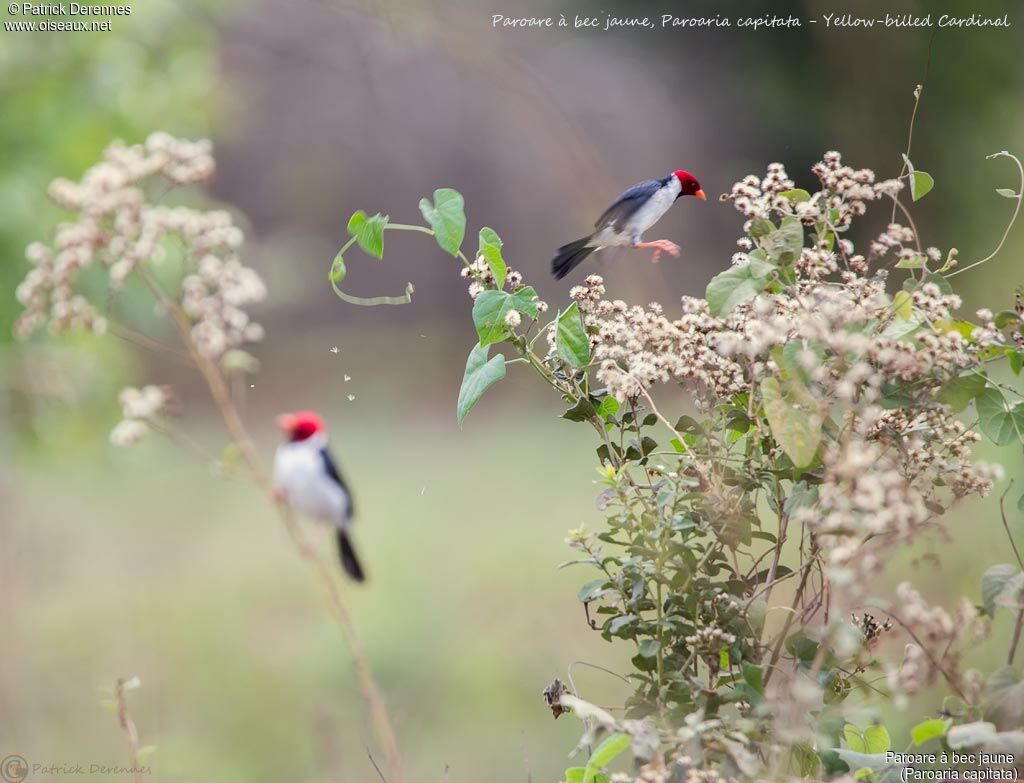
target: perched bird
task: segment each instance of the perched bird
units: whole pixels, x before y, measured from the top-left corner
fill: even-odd
[[[286,439],[276,450],[273,471],[276,497],[298,512],[332,524],[336,527],[341,563],[346,573],[357,581],[364,581],[365,576],[352,544],[349,533],[354,511],[352,497],[327,447],[328,440],[323,419],[312,410],[279,415],[277,422]]]
[[[642,241],[642,234],[659,220],[680,196],[692,195],[702,200],[706,197],[697,179],[689,172],[677,170],[665,178],[640,182],[622,193],[595,223],[596,232],[561,247],[552,262],[552,273],[556,279],[562,279],[594,251],[610,246],[629,246],[639,249],[654,249],[652,261],[657,263],[663,251],[678,257],[679,247],[668,240]]]

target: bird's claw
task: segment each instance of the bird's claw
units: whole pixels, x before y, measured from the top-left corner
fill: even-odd
[[[648,244],[654,248],[652,256],[652,263],[658,263],[662,252],[666,252],[674,257],[678,257],[680,253],[680,247],[673,242],[666,240],[656,240]]]

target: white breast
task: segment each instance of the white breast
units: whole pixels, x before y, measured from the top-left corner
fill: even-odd
[[[681,189],[678,179],[673,176],[669,183],[664,187],[660,189],[630,218],[628,227],[637,239],[642,239],[641,235],[661,219],[675,201]]]
[[[304,441],[286,443],[279,446],[274,459],[274,482],[292,508],[300,513],[339,525],[345,524],[349,515],[349,498],[344,489],[327,474],[320,450],[327,444],[323,436],[314,436]]]
[[[643,241],[643,233],[659,221],[674,203],[681,190],[680,182],[674,175],[666,185],[661,188],[641,207],[632,215],[626,224],[618,232],[610,227],[601,230],[594,238],[594,243],[603,246],[611,246],[632,245]]]

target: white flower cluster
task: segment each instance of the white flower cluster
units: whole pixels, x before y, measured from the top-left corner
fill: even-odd
[[[735,635],[717,626],[706,626],[697,630],[694,634],[687,636],[684,640],[687,644],[704,653],[717,653],[720,649],[728,648],[735,643],[736,639]]]
[[[874,172],[869,169],[854,169],[842,163],[840,152],[826,152],[821,161],[812,167],[822,186],[820,191],[802,200],[791,196],[796,186],[781,163],[769,164],[765,178],[749,175],[734,185],[730,193],[722,198],[732,201],[737,209],[749,218],[769,219],[775,215],[797,215],[806,226],[823,220],[834,230],[847,228],[855,217],[865,214],[868,202],[886,196],[894,196],[902,189],[903,183],[896,179],[876,182]],[[750,222],[744,228],[749,230]]]
[[[599,362],[597,377],[620,400],[637,396],[642,388],[675,380],[699,388],[709,388],[724,396],[741,392],[745,387],[741,365],[717,351],[712,341],[722,322],[708,314],[706,304],[701,300],[684,300],[684,315],[674,320],[667,318],[658,304],[646,307],[630,306],[620,300],[609,301],[602,299],[604,291],[603,279],[597,275],[590,275],[583,286],[575,286],[569,294],[577,302],[592,342],[595,360]]]
[[[911,540],[930,519],[931,514],[920,491],[906,479],[898,462],[878,444],[851,438],[843,447],[833,447],[827,456],[825,478],[819,488],[817,504],[796,511],[794,519],[814,530],[831,566],[831,578],[850,590],[858,589],[864,577],[880,568],[895,545]]]
[[[795,386],[801,410],[823,422],[841,422],[845,435],[840,441],[823,432],[823,460],[816,502],[796,512],[796,519],[814,530],[834,582],[849,585],[849,598],[889,561],[898,544],[907,543],[933,526],[937,515],[958,497],[990,492],[996,473],[983,464],[971,464],[971,447],[980,437],[937,398],[947,382],[983,362],[984,346],[1006,344],[989,311],[978,313],[981,324],[968,339],[954,324],[961,301],[932,282],[917,282],[907,293],[888,293],[886,271],[873,272],[847,239],[822,244],[816,229],[807,232],[810,245],[793,265],[795,280],[742,301],[723,317],[713,316],[707,301],[684,296],[680,312],[668,316],[660,305],[636,306],[605,298],[603,278],[593,274],[569,292],[579,306],[597,364],[596,378],[620,401],[634,399],[657,384],[678,383],[694,394],[698,407],[706,412],[738,398],[759,400],[763,381],[774,378],[784,389]],[[845,167],[835,152],[815,167],[824,189],[796,206],[784,193],[794,186],[781,166],[773,164],[764,180],[748,177],[733,188],[735,205],[753,219],[778,212],[826,221],[836,228],[862,213],[867,201],[898,191],[898,182],[875,183],[873,172]],[[892,223],[871,249],[873,258],[917,244],[912,231]],[[903,389],[899,405],[892,406],[893,388]],[[937,261],[940,253],[931,247],[923,255]],[[804,204],[820,204],[831,216]],[[750,238],[739,247],[751,250]]]
[[[195,183],[208,179],[215,170],[209,140],[189,141],[154,132],[143,145],[127,146],[117,141],[104,151],[102,160],[86,172],[78,183],[59,178],[50,185],[50,197],[75,215],[73,221],[60,224],[51,243],[32,243],[25,252],[33,267],[16,291],[24,310],[16,324],[16,334],[23,338],[44,325],[56,333],[85,327],[101,333],[107,325],[104,316],[75,286],[80,271],[97,263],[107,269],[111,289],[116,291],[137,268],[161,261],[173,237],[180,242],[185,266],[194,272],[186,277],[181,304],[193,322],[193,339],[201,353],[213,359],[244,342],[261,339],[262,329],[251,322],[244,308],[265,299],[266,289],[256,272],[243,266],[236,255],[244,236],[227,212],[151,204],[145,188],[163,179],[163,187]]]
[[[907,582],[902,582],[897,589],[894,616],[898,617],[907,632],[915,640],[905,646],[903,661],[897,666],[890,667],[888,673],[888,686],[894,693],[910,695],[935,682],[940,675],[957,685],[962,694],[969,699],[976,697],[984,683],[979,672],[973,670],[961,671],[962,657],[971,647],[988,635],[991,626],[968,600],[961,599],[953,616],[945,608],[928,604],[918,591]]]
[[[224,258],[208,253],[200,261],[194,274],[188,275],[182,282],[182,307],[194,322],[192,337],[198,351],[207,357],[216,358],[245,342],[260,341],[265,333],[259,324],[251,322],[245,307],[263,300],[266,295],[266,288],[261,278],[251,269],[245,266],[233,255]]]
[[[113,445],[120,446],[132,445],[140,441],[149,431],[149,425],[157,414],[165,408],[170,398],[169,388],[152,385],[148,385],[140,389],[129,387],[124,388],[119,395],[123,418],[113,429],[110,434],[110,440]]]

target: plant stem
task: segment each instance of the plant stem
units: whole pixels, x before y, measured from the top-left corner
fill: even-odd
[[[423,226],[407,224],[388,223],[383,227],[386,229],[391,229],[409,231],[414,231],[427,234],[427,235],[434,236],[434,231],[431,229]]]
[[[1017,600],[1021,605],[1017,614],[1007,660],[1007,665],[1013,666],[1016,653],[1024,627],[1024,588],[1018,592]],[[1010,529],[1005,511],[1005,499],[1013,485],[1012,479],[1007,488],[1000,497],[999,501],[1002,523],[1020,568],[1024,571],[1024,561],[1016,544]]]
[[[998,245],[988,256],[965,267],[953,271],[947,274],[947,278],[954,276],[985,263],[997,255],[1004,245],[1021,209],[1021,203],[1024,198],[1024,168],[1019,158],[1006,151],[987,156],[987,160],[997,157],[1009,157],[1016,163],[1020,175],[1020,179],[1015,208],[1008,224]]]
[[[128,739],[131,764],[134,779],[134,783],[142,783],[143,779],[138,757],[139,747],[139,738],[137,729],[127,709],[127,700],[125,694],[125,682],[124,678],[118,678],[115,687],[119,723],[122,729],[126,732]]]
[[[764,679],[764,686],[768,685],[782,651],[786,636],[791,626],[812,569],[808,567],[803,572],[791,605],[791,612],[787,613],[786,619],[774,646]],[[816,546],[811,551],[808,563],[812,562],[817,552]]]

